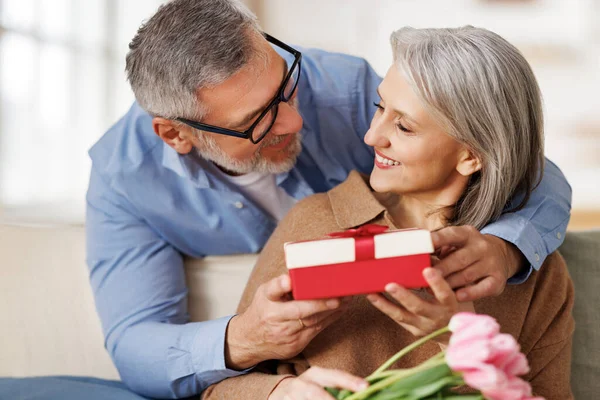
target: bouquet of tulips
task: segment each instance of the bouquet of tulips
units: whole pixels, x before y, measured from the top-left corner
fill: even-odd
[[[366,379],[370,386],[363,391],[354,393],[349,391],[325,388],[337,400],[479,400],[544,400],[540,397],[532,397],[531,385],[517,376],[526,374],[529,370],[527,359],[520,351],[520,346],[511,335],[501,334],[499,325],[492,317],[470,313],[460,313],[453,316],[448,326],[433,333],[404,348],[386,362]],[[428,341],[448,332],[452,333],[446,349],[418,366],[408,369],[390,370],[389,367],[406,354]],[[466,385],[478,391],[473,394],[458,394],[452,389]]]

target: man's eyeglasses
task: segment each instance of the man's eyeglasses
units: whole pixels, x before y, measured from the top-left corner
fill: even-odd
[[[248,139],[255,144],[259,143],[266,135],[272,127],[277,117],[278,105],[282,102],[288,102],[292,97],[297,87],[300,76],[302,53],[273,37],[265,33],[265,37],[267,41],[285,50],[294,56],[294,60],[276,95],[270,103],[249,128],[242,132],[235,130],[223,128],[194,121],[183,118],[177,118],[177,120],[196,129],[209,132]]]

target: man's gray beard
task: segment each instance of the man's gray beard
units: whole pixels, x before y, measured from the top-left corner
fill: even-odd
[[[266,159],[261,153],[262,148],[280,143],[288,138],[288,135],[284,135],[268,136],[257,145],[258,149],[251,158],[242,161],[233,159],[218,147],[214,140],[206,134],[201,133],[199,137],[200,145],[196,150],[199,156],[213,162],[218,166],[228,171],[238,174],[246,174],[252,172],[277,174],[291,170],[295,164],[302,147],[301,142],[301,134],[297,133],[288,146],[280,151],[288,153],[288,157],[280,162],[274,162]]]

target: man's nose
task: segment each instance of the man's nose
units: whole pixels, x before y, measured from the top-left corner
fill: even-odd
[[[281,102],[278,106],[278,110],[277,117],[273,126],[271,129],[271,133],[277,135],[283,135],[293,133],[297,133],[301,130],[303,123],[302,117],[293,105],[288,102]]]

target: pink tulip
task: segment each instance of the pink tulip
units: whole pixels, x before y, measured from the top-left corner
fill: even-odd
[[[481,391],[488,400],[541,400],[532,396],[531,387],[529,383],[517,377],[530,371],[526,357],[520,351],[520,347],[516,340],[510,335],[500,333],[498,324],[493,318],[486,315],[478,315],[470,313],[459,313],[452,318],[449,325],[452,335],[450,339],[445,358],[448,365],[452,370],[462,373],[466,384]]]
[[[474,369],[479,369],[481,365],[486,364],[490,358],[492,353],[489,343],[489,339],[475,339],[471,341],[466,340],[456,343],[450,343],[446,351],[446,361],[451,368],[456,371],[465,372]]]
[[[520,347],[519,345],[513,336],[506,334],[499,334],[490,339],[491,354],[489,362],[493,364],[498,368],[503,370],[507,375],[514,376],[518,376],[523,375],[529,372],[529,366],[526,358],[520,351]]]
[[[450,344],[456,344],[463,341],[470,341],[476,338],[484,338],[488,339],[493,337],[499,333],[500,329],[499,325],[494,318],[486,315],[478,315],[473,313],[464,312],[453,315],[449,323],[449,330],[453,333],[450,339]]]
[[[510,375],[519,376],[527,374],[530,370],[527,358],[520,352],[515,355],[513,359],[508,362],[504,367],[505,372]]]
[[[490,387],[481,390],[484,397],[490,400],[520,400],[531,399],[532,392],[530,384],[519,378],[515,377],[511,377],[495,387]]]
[[[504,386],[508,378],[502,371],[489,364],[481,364],[478,368],[474,368],[463,372],[463,378],[466,384],[483,392],[487,389],[492,389]]]

